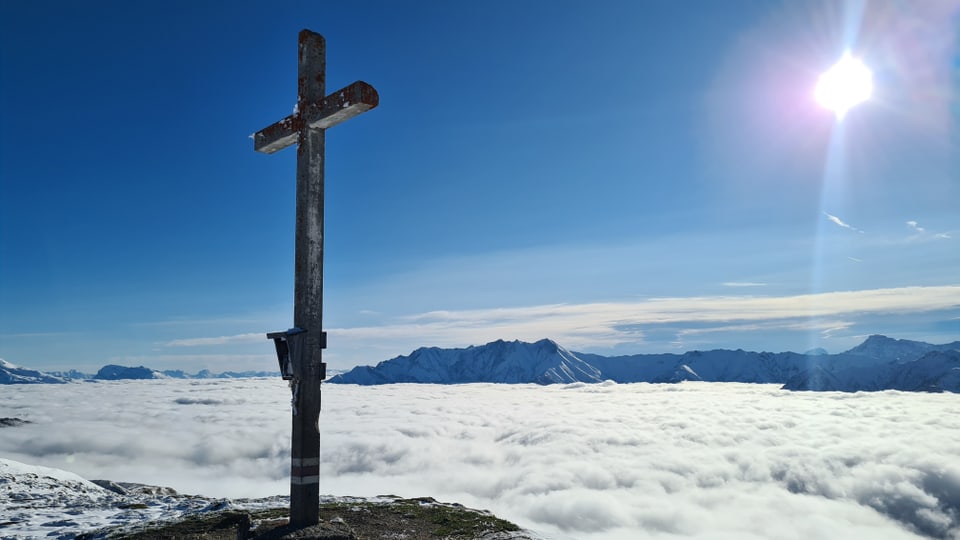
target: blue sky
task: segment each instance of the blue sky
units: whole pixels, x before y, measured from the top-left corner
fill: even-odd
[[[106,363],[188,369],[272,369],[276,361],[264,333],[292,325],[294,150],[267,156],[254,152],[249,135],[290,113],[296,100],[297,31],[307,27],[327,37],[327,91],[364,79],[380,91],[380,107],[328,131],[326,164],[325,313],[331,369],[374,363],[421,346],[465,346],[499,339],[553,339],[571,349],[606,354],[721,348],[800,351],[819,346],[838,353],[873,333],[938,342],[960,339],[960,49],[960,2],[837,2],[501,1],[483,2],[366,2],[362,7],[330,2],[3,2],[0,10],[0,359],[40,369],[94,369]],[[874,97],[839,121],[812,100],[815,81],[848,48],[874,70]]]

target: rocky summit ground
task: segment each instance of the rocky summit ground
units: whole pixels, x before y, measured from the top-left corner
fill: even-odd
[[[406,499],[391,495],[368,498],[329,496],[320,497],[320,525],[297,529],[289,526],[289,497],[275,496],[257,499],[221,499],[179,494],[172,488],[104,480],[88,481],[71,472],[0,458],[0,539],[50,538],[95,540],[100,539],[176,540],[199,539],[277,540],[286,539],[361,540],[397,539],[416,540],[441,539],[532,540],[541,538],[485,511],[468,509],[458,504],[442,503],[430,498]]]
[[[327,540],[378,540],[382,539],[429,540],[441,539],[516,540],[535,540],[536,537],[507,521],[497,518],[488,512],[470,509],[458,504],[440,503],[431,498],[403,499],[396,497],[381,497],[373,499],[342,499],[321,504],[320,524],[307,528],[294,528],[289,525],[287,508],[273,508],[249,511],[228,510],[190,515],[178,520],[129,525],[92,531],[76,538],[85,540],[104,539],[146,540],[217,540],[221,539],[256,540],[310,539]]]

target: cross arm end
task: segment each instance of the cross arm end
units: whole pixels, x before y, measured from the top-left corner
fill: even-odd
[[[257,132],[252,136],[254,141],[254,150],[262,153],[271,154],[296,143],[297,136],[297,132],[294,128],[294,116],[291,115]]]
[[[309,127],[325,129],[333,126],[378,106],[379,102],[379,96],[376,90],[368,83],[361,81],[357,81],[331,94],[318,103],[309,105],[304,116]]]

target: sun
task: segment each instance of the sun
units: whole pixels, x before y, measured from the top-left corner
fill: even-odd
[[[840,60],[820,76],[815,89],[814,96],[817,102],[822,106],[833,111],[838,119],[843,119],[849,109],[865,101],[871,97],[873,90],[873,76],[869,68],[860,60],[852,57],[849,53],[845,53]]]

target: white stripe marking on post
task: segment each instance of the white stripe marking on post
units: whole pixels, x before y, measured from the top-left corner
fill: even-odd
[[[319,476],[311,476],[303,477],[291,476],[291,484],[299,485],[314,484],[319,484]]]

